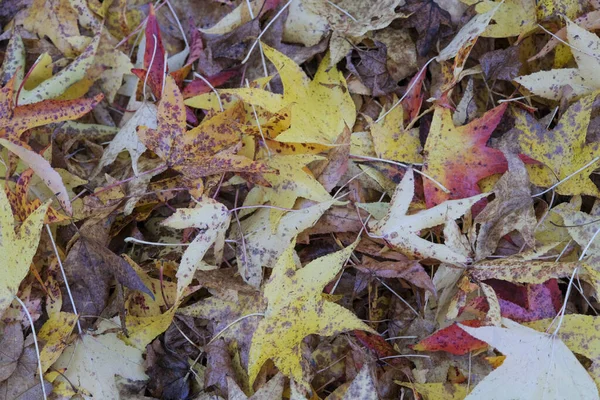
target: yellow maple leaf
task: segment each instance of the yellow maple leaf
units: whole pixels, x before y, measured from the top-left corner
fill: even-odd
[[[568,85],[571,89],[567,94],[569,98],[586,95],[600,88],[600,80],[597,73],[600,63],[598,59],[600,52],[600,40],[597,35],[582,28],[573,22],[567,21],[567,37],[569,46],[577,64],[577,68],[552,69],[548,71],[541,71],[515,78],[515,82],[523,86],[532,93],[546,99],[559,100],[563,95],[563,88]]]
[[[20,284],[27,274],[33,257],[37,249],[46,212],[51,202],[46,202],[34,211],[23,223],[16,234],[14,227],[14,218],[11,207],[4,190],[0,190],[0,275],[2,279],[0,286],[0,315],[5,311],[12,301],[18,290]]]
[[[514,0],[494,1],[460,0],[464,3],[470,6],[475,4],[475,11],[480,14],[488,12],[500,4],[498,9],[494,14],[493,19],[496,23],[488,26],[481,36],[495,38],[503,38],[523,35],[528,33],[537,28],[537,21],[536,0]]]
[[[556,187],[557,193],[563,195],[577,195],[582,194],[600,197],[600,192],[593,182],[588,178],[596,166],[591,165],[577,173],[576,172],[590,162],[596,157],[600,155],[600,144],[596,142],[586,144],[586,134],[590,119],[593,104],[596,94],[584,97],[572,104],[564,113],[554,129],[549,130],[528,113],[519,109],[515,109],[515,130],[519,133],[518,140],[522,152],[532,158],[544,164],[544,166],[529,166],[529,172],[532,183],[538,186],[547,187],[575,173],[573,176]]]
[[[309,79],[301,68],[295,62],[273,48],[263,44],[264,53],[275,66],[278,71],[284,87],[284,94],[280,95],[260,89],[250,88],[219,90],[220,96],[224,98],[234,96],[247,103],[262,107],[271,113],[276,113],[285,107],[291,106],[291,128],[277,136],[276,140],[283,142],[333,144],[345,126],[353,127],[356,116],[355,106],[347,88],[346,82],[341,72],[334,67],[329,69],[329,55],[323,59],[313,80]],[[217,104],[213,99],[215,93],[208,93],[185,100],[185,104],[192,107],[199,108]]]
[[[67,345],[67,340],[76,324],[78,317],[74,314],[66,312],[60,312],[51,315],[41,328],[38,335],[39,339],[46,342],[40,352],[40,358],[42,366],[42,370],[45,371],[58,359]]]
[[[265,318],[260,322],[253,336],[249,357],[248,370],[250,383],[254,382],[264,362],[271,359],[282,373],[302,385],[308,390],[310,386],[305,377],[307,372],[301,364],[302,353],[301,346],[303,339],[307,336],[313,334],[328,336],[351,330],[363,330],[376,334],[373,330],[357,318],[354,313],[336,304],[323,300],[322,290],[339,272],[353,250],[356,243],[338,252],[317,259],[302,268],[298,268],[294,260],[294,241],[279,258],[268,283],[264,286],[264,296],[268,302]]]
[[[592,361],[592,364],[588,371],[600,389],[600,337],[598,332],[600,332],[600,318],[593,316],[572,314],[574,315],[565,315],[561,320],[560,328],[557,333],[557,337],[562,340],[569,349],[574,352],[583,355]],[[541,332],[545,332],[557,322],[553,318],[529,322],[523,323],[523,325]]]
[[[403,107],[399,106],[390,111],[384,119],[376,123],[369,117],[365,115],[365,117],[370,126],[370,130],[373,141],[373,145],[376,153],[379,158],[408,163],[423,163],[423,158],[421,154],[422,148],[419,137],[419,132],[418,128],[414,128],[407,130],[404,127],[404,112]],[[381,116],[386,112],[382,109]]]

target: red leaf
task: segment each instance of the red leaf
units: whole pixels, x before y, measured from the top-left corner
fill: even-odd
[[[485,342],[479,340],[466,333],[465,331],[455,324],[454,324],[436,332],[418,343],[412,347],[413,350],[422,351],[443,351],[458,355],[463,355],[473,351],[485,348],[488,346]],[[477,320],[460,321],[461,324],[472,327],[481,327],[481,321]]]
[[[393,348],[389,342],[388,342],[380,336],[370,334],[363,331],[355,330],[353,332],[358,341],[364,346],[375,353],[379,358],[388,357],[393,356],[398,354]],[[403,360],[400,358],[390,358],[385,361],[393,365],[398,365],[403,364]]]
[[[162,41],[159,27],[154,10],[154,6],[150,3],[150,12],[146,24],[145,37],[146,41],[144,57],[144,66],[145,70],[131,70],[144,82],[146,73],[148,74],[147,82],[155,96],[159,98],[161,97],[166,67],[165,50]]]
[[[475,120],[464,126],[454,127],[450,110],[438,107],[435,112],[430,131],[425,147],[426,165],[424,172],[445,186],[451,193],[446,193],[429,179],[424,179],[424,189],[426,204],[428,209],[449,199],[461,199],[479,194],[480,190],[477,184],[480,180],[493,174],[506,172],[507,168],[507,163],[501,151],[487,147],[486,144],[502,117],[507,107],[507,102],[487,112],[480,118]]]
[[[184,99],[190,98],[198,95],[210,92],[212,90],[209,85],[207,85],[205,81],[199,78],[195,79],[186,86],[183,91],[183,95]],[[229,71],[224,71],[214,75],[206,78],[210,83],[213,87],[217,87],[223,84],[239,72],[231,70]]]
[[[560,290],[556,279],[552,279],[542,284],[530,284],[526,286],[526,292],[527,296],[525,306],[514,301],[516,300],[511,294],[497,293],[501,310],[501,316],[520,322],[528,322],[546,318],[551,318],[556,316],[562,305],[562,293]]]
[[[419,71],[411,80],[408,86],[409,87],[414,84],[411,90],[407,95],[403,102],[405,112],[405,122],[409,122],[416,118],[419,114],[424,96],[424,93],[422,93],[422,85],[427,73],[423,71]]]

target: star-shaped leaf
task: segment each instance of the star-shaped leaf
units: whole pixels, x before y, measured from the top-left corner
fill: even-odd
[[[335,277],[351,254],[355,245],[348,247],[343,250],[317,259],[299,269],[294,260],[294,241],[281,256],[273,270],[270,280],[264,287],[264,296],[268,302],[265,318],[260,322],[254,334],[250,351],[248,370],[250,383],[254,382],[264,362],[271,359],[282,373],[308,389],[311,388],[305,377],[307,372],[301,364],[302,353],[301,348],[302,342],[305,337],[312,334],[327,336],[356,329],[375,333],[372,329],[362,322],[350,311],[334,303],[324,300],[322,296],[323,288]]]
[[[173,78],[168,75],[162,97],[158,107],[158,129],[151,129],[145,126],[138,127],[138,136],[144,144],[166,162],[168,166],[180,172],[185,176],[193,179],[226,172],[262,173],[271,170],[262,163],[253,161],[246,157],[232,153],[237,145],[241,145],[241,132],[239,122],[244,109],[235,106],[213,116],[205,118],[201,124],[189,131],[186,131],[186,114],[182,95]]]
[[[424,172],[445,186],[451,193],[446,193],[435,183],[429,179],[423,179],[426,204],[430,207],[437,205],[448,199],[460,199],[475,195],[481,192],[476,183],[482,179],[496,173],[503,173],[507,168],[507,163],[501,151],[487,147],[486,144],[493,131],[499,123],[508,105],[504,104],[490,110],[481,117],[464,126],[456,127],[453,122],[450,109],[438,107],[435,111],[429,134],[425,146],[426,161]]]
[[[276,67],[284,87],[284,94],[280,95],[260,89],[248,88],[223,90],[219,91],[221,98],[234,96],[249,104],[257,105],[264,108],[270,112],[276,113],[285,107],[291,105],[292,120],[290,129],[280,134],[276,140],[283,142],[333,144],[345,126],[353,127],[356,116],[355,105],[350,95],[343,74],[334,67],[329,68],[329,56],[323,59],[313,80],[309,79],[301,68],[295,62],[276,50],[262,43],[265,54]],[[186,100],[185,104],[194,107],[205,104],[207,99],[214,98],[214,93],[209,93]],[[215,101],[211,104],[219,105]]]
[[[49,202],[42,205],[29,216],[15,234],[14,218],[10,204],[4,190],[0,190],[0,274],[2,278],[0,285],[0,316],[11,303],[18,290],[20,284],[27,274],[34,255],[36,253],[46,212],[49,206]]]
[[[563,88],[568,85],[570,87],[569,98],[588,94],[600,88],[600,78],[597,73],[600,63],[600,40],[596,34],[588,31],[567,20],[567,37],[569,46],[577,64],[578,68],[567,68],[536,72],[532,74],[516,78],[515,82],[523,86],[535,95],[552,100],[559,100],[563,95]]]
[[[414,174],[412,169],[408,169],[404,177],[396,189],[391,201],[388,213],[380,220],[370,224],[371,232],[376,235],[380,235],[390,245],[409,255],[425,258],[431,258],[450,263],[465,263],[471,260],[467,257],[455,251],[444,244],[434,243],[421,238],[418,233],[423,229],[445,224],[448,219],[455,219],[461,217],[474,204],[488,194],[482,194],[460,200],[450,200],[442,203],[432,208],[409,215],[406,214],[414,194]]]
[[[550,186],[558,181],[566,178],[593,160],[596,156],[600,156],[600,144],[596,142],[586,143],[586,135],[592,110],[592,105],[597,95],[593,94],[582,98],[571,105],[564,113],[559,121],[553,129],[547,129],[545,125],[539,122],[530,114],[520,109],[515,109],[515,130],[519,133],[518,140],[522,153],[542,163],[545,167],[535,166],[529,170],[532,183],[543,187]],[[556,187],[557,193],[563,195],[577,195],[582,194],[600,197],[600,191],[588,177],[597,166],[591,165]]]

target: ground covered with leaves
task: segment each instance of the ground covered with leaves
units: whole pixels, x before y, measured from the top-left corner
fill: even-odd
[[[599,0],[247,0],[5,0],[0,3],[0,174],[4,190],[0,190],[0,400],[77,399],[477,399],[598,399],[600,383],[600,238],[600,179],[596,171],[600,160],[600,37]]]

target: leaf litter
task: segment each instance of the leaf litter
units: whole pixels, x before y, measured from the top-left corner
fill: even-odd
[[[5,186],[0,195],[0,399],[465,399],[599,399],[600,363],[598,329],[600,200],[598,115],[599,5],[597,1],[349,0],[211,0],[121,1],[7,0],[0,11],[0,175]]]

